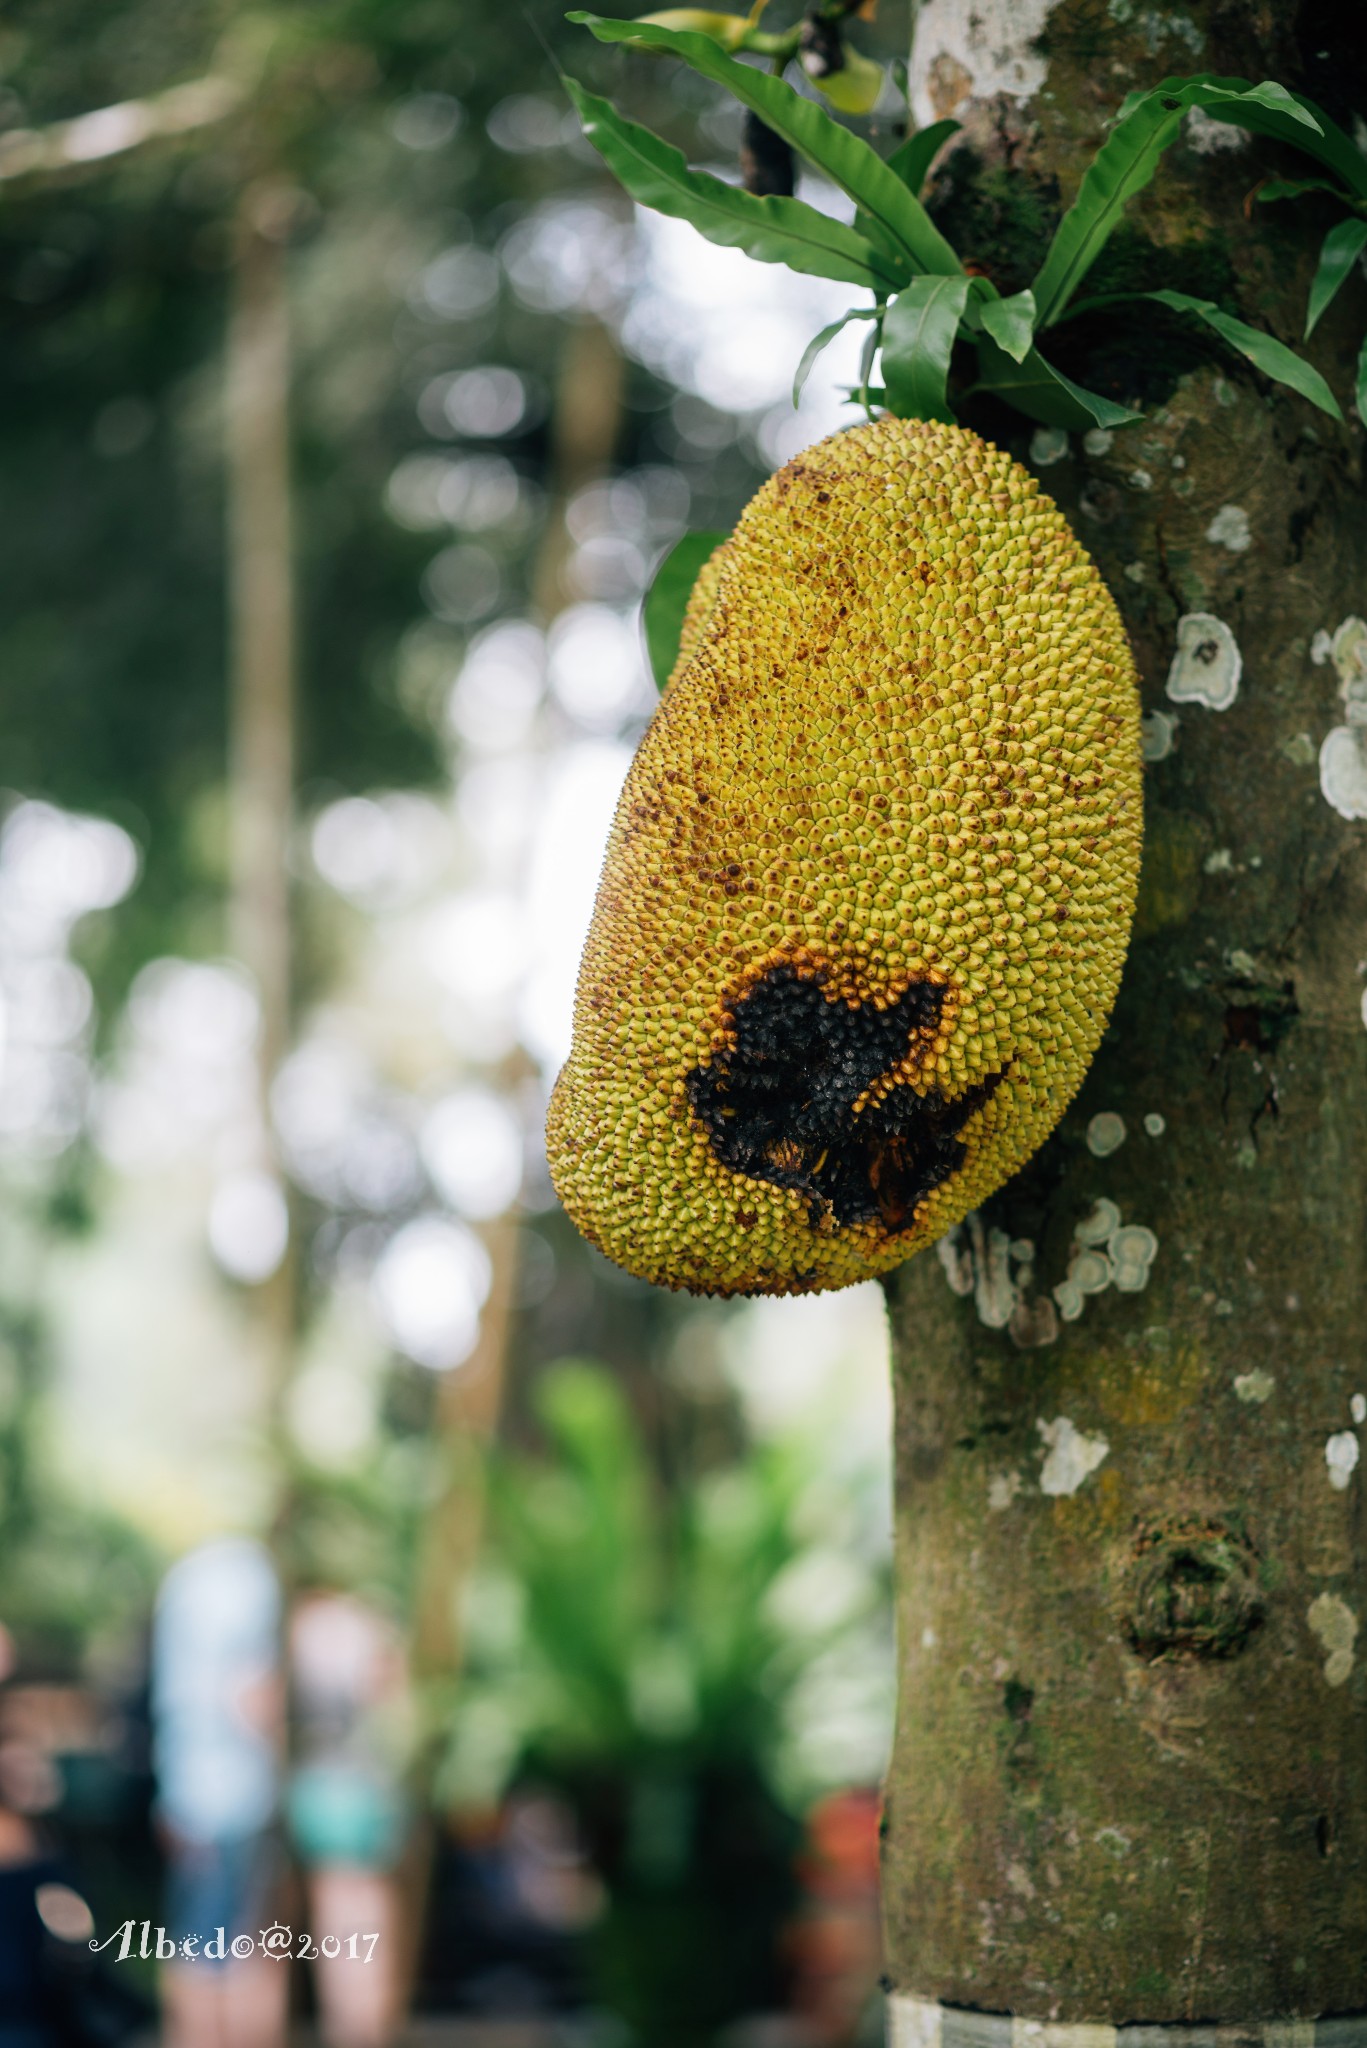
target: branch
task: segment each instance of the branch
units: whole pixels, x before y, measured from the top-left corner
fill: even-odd
[[[190,134],[224,120],[241,106],[246,96],[244,87],[231,79],[210,74],[145,98],[118,103],[38,129],[16,129],[0,136],[0,183],[59,175],[130,153],[148,142]]]

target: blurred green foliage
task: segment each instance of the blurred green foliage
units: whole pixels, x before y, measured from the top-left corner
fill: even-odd
[[[506,533],[479,533],[503,577],[499,615],[526,612],[546,514],[556,379],[582,305],[538,306],[503,278],[486,305],[449,317],[420,287],[428,266],[455,248],[495,253],[533,209],[574,197],[620,206],[568,123],[552,148],[503,149],[488,136],[489,113],[528,95],[552,126],[566,114],[554,66],[573,38],[557,0],[533,0],[520,18],[462,0],[349,0],[248,9],[217,0],[20,0],[0,26],[0,132],[67,119],[225,67],[254,80],[249,116],[51,181],[0,184],[0,725],[4,789],[117,819],[138,841],[143,874],[125,904],[83,919],[75,942],[104,1020],[95,1073],[137,969],[163,953],[209,958],[224,951],[228,749],[222,378],[233,213],[246,180],[265,173],[291,187],[301,824],[340,793],[448,783],[454,765],[443,700],[474,626],[423,614],[423,570],[463,532],[396,519],[385,491],[406,457],[454,454],[418,406],[437,381],[479,364],[516,369],[536,401],[498,448],[525,482],[530,518]],[[552,1282],[514,1313],[509,1409],[515,1436],[539,1431],[544,1451],[501,1455],[491,1475],[492,1559],[471,1593],[469,1679],[432,1709],[448,1721],[440,1793],[451,1804],[495,1797],[516,1777],[553,1786],[571,1803],[609,1901],[591,1936],[600,1999],[656,2048],[710,2040],[725,2019],[779,2003],[778,1932],[792,1904],[800,1810],[813,1785],[796,1724],[816,1668],[881,1634],[883,1586],[872,1576],[829,1625],[795,1626],[791,1582],[812,1548],[803,1520],[811,1460],[789,1445],[745,1455],[735,1399],[690,1402],[658,1369],[687,1308],[610,1271],[555,1215],[535,1227]],[[52,1448],[42,1246],[57,1232],[104,1227],[107,1185],[80,1142],[9,1179],[0,1278],[0,1618],[17,1632],[25,1671],[75,1675],[110,1634],[136,1634],[165,1560],[80,1495]],[[276,1444],[288,1509],[272,1537],[290,1583],[350,1586],[400,1613],[410,1604],[427,1511],[438,1490],[430,1374],[391,1369],[376,1443],[356,1467],[324,1470]],[[671,421],[672,386],[630,362],[614,468],[684,462],[697,522],[726,528],[758,478],[757,459],[724,414],[690,447]],[[697,151],[701,100],[661,69],[633,84],[634,104]],[[302,887],[296,948],[301,1009],[335,966],[330,920]],[[611,88],[624,60],[606,49],[578,59],[591,84]],[[543,1359],[582,1349],[608,1362],[541,1372]],[[299,1201],[300,1236],[323,1223],[320,1204]],[[330,1274],[316,1262],[302,1288],[325,1293]]]
[[[0,1303],[0,1556],[4,1562],[0,1620],[16,1641],[27,1677],[69,1675],[90,1652],[126,1657],[142,1633],[162,1566],[154,1547],[117,1516],[80,1500],[69,1488],[51,1485],[46,1476],[42,1390],[48,1362],[42,1322],[32,1311]]]
[[[417,585],[434,540],[398,527],[384,508],[385,483],[402,455],[431,443],[416,419],[415,398],[433,377],[483,360],[554,372],[565,322],[502,299],[474,318],[445,323],[409,307],[405,294],[425,263],[454,241],[490,246],[519,210],[564,183],[559,154],[498,151],[484,133],[490,107],[517,93],[558,94],[550,48],[569,36],[554,0],[534,0],[534,32],[509,34],[507,15],[460,0],[370,0],[257,9],[153,0],[34,0],[8,11],[0,40],[0,124],[35,128],[219,69],[255,81],[247,111],[200,133],[61,175],[0,186],[0,712],[6,786],[117,818],[143,846],[147,870],[104,964],[104,994],[116,994],[138,963],[162,950],[215,951],[222,945],[226,707],[221,370],[233,206],[246,181],[266,172],[295,186],[294,252],[296,529],[300,576],[300,777],[305,803],[347,790],[432,781],[440,770],[428,709],[403,688],[401,643],[417,614]],[[401,109],[424,95],[454,106],[450,134],[416,148],[394,132]],[[546,465],[545,406],[502,448],[533,473]],[[511,599],[524,593],[534,534],[508,556]]]
[[[549,1785],[569,1801],[608,1893],[606,1912],[589,1937],[599,1997],[663,2048],[709,2041],[721,2020],[781,2004],[780,1931],[792,1907],[800,1812],[816,1787],[796,1763],[793,1741],[804,1682],[821,1660],[864,1657],[868,1628],[881,1629],[887,1587],[870,1572],[830,1616],[794,1626],[793,1593],[813,1545],[802,1514],[812,1480],[812,1450],[781,1441],[709,1471],[685,1473],[666,1491],[616,1379],[596,1362],[574,1360],[549,1368],[535,1390],[545,1455],[503,1454],[492,1464],[490,1556],[468,1602],[468,1668],[451,1710],[451,1740],[438,1779],[438,1800],[454,1807],[493,1800],[515,1779]]]
[[[386,485],[405,457],[443,453],[417,403],[433,381],[480,363],[516,368],[538,400],[497,447],[530,486],[531,524],[479,538],[499,558],[503,612],[525,610],[545,512],[550,398],[577,308],[536,309],[504,283],[470,316],[446,317],[418,291],[426,265],[454,247],[492,252],[531,207],[605,185],[597,160],[556,148],[498,148],[486,130],[491,110],[522,95],[563,116],[554,56],[572,37],[557,0],[531,0],[522,25],[468,0],[309,0],[256,8],[209,0],[22,0],[0,23],[0,139],[220,71],[248,83],[247,110],[203,131],[44,178],[0,183],[0,789],[116,819],[137,841],[143,870],[127,902],[81,920],[74,950],[95,984],[99,1059],[137,969],[164,953],[210,958],[225,950],[228,734],[222,387],[233,213],[246,181],[267,172],[295,193],[291,231],[292,415],[299,595],[299,806],[301,820],[342,792],[448,783],[452,739],[442,722],[444,695],[472,629],[423,615],[424,567],[461,532],[405,526],[386,504]],[[290,1568],[399,1593],[406,1587],[425,1495],[398,1471],[410,1448],[401,1429],[366,1478],[300,1470]],[[79,1512],[43,1475],[40,1264],[10,1261],[0,1279],[2,1313],[33,1332],[33,1397],[0,1453],[23,1479],[31,1524]],[[61,1157],[11,1177],[15,1216],[47,1233],[101,1228],[99,1165],[82,1137]],[[669,461],[668,385],[629,365],[618,462]],[[604,1304],[575,1242],[562,1261],[578,1273],[574,1313],[543,1306],[529,1351],[556,1317],[559,1347],[597,1335]],[[295,961],[301,1005],[327,983],[335,940],[306,890],[300,892]],[[754,481],[750,458],[730,449],[700,467],[731,513]],[[663,75],[646,92],[660,119],[691,125]],[[17,1578],[1,1615],[20,1613]]]

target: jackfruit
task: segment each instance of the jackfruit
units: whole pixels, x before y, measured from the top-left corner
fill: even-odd
[[[1116,995],[1134,903],[1141,839],[1139,707],[1133,662],[1114,602],[1060,510],[1010,456],[957,426],[887,417],[821,441],[766,482],[697,579],[673,676],[631,766],[615,817],[578,984],[572,1051],[552,1094],[546,1137],[554,1184],[578,1229],[612,1259],[648,1281],[714,1294],[810,1291],[846,1285],[887,1270],[936,1239],[1001,1184],[1042,1143],[1078,1087]]]

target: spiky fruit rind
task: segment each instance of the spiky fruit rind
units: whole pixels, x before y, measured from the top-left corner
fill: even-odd
[[[842,1286],[885,1271],[937,1238],[994,1190],[1040,1145],[1077,1089],[1115,998],[1133,909],[1141,840],[1139,708],[1133,663],[1115,603],[1057,507],[1007,454],[954,425],[886,418],[819,443],[767,482],[704,572],[683,657],[631,767],[615,818],[578,986],[572,1052],[551,1099],[547,1146],[556,1187],[576,1224],[608,1256],[647,1280],[706,1293],[797,1292]]]
[[[681,626],[679,649],[669,678],[671,685],[687,668],[708,624],[716,600],[730,539],[721,542],[710,554],[697,575],[686,606]]]

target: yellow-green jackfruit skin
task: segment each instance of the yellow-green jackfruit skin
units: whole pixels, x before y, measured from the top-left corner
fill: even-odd
[[[696,577],[685,611],[680,633],[680,645],[670,679],[671,683],[686,668],[710,618],[717,594],[729,541],[723,541],[713,550]]]
[[[610,1258],[651,1282],[708,1293],[802,1292],[843,1286],[887,1270],[939,1237],[1024,1162],[1058,1121],[1097,1046],[1117,989],[1134,904],[1141,840],[1139,709],[1134,666],[1115,604],[1059,509],[1010,456],[957,426],[886,418],[821,442],[769,479],[701,573],[677,668],[631,767],[615,818],[578,985],[572,1051],[551,1098],[547,1145],[555,1185],[577,1227]]]

